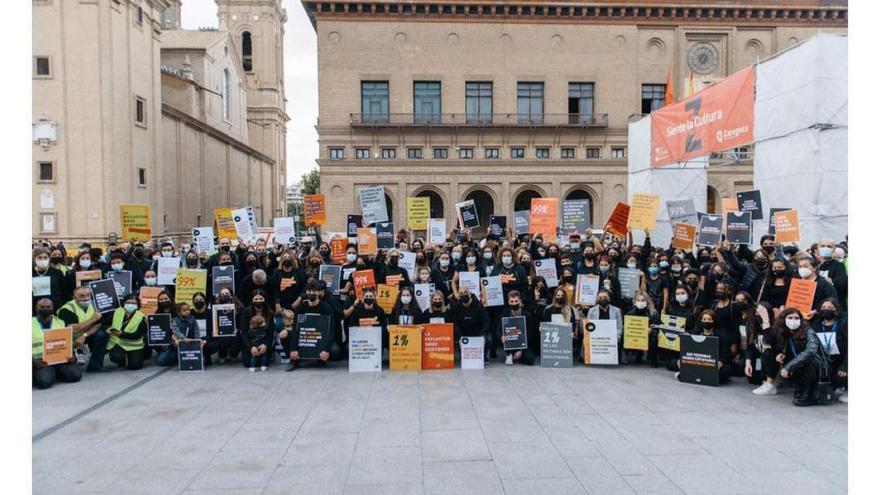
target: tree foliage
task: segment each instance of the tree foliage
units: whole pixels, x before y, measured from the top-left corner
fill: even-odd
[[[320,176],[319,169],[316,168],[303,175],[301,180],[303,188],[303,194],[314,194],[320,192]]]

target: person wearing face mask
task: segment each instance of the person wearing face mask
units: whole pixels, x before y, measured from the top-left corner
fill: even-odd
[[[770,264],[770,272],[765,280],[758,297],[758,302],[768,302],[773,309],[775,314],[779,313],[786,302],[791,279],[793,276],[786,262],[780,259],[774,259]]]
[[[779,375],[784,379],[788,379],[795,389],[792,403],[796,406],[809,406],[816,403],[817,387],[821,368],[827,367],[819,339],[815,332],[808,324],[802,313],[797,308],[787,308],[780,313],[774,331],[782,345],[783,351],[777,359],[782,365]]]
[[[248,356],[253,356],[251,352],[253,346],[246,335],[250,330],[250,322],[253,317],[257,315],[261,316],[266,323],[267,328],[266,338],[265,342],[272,343],[275,337],[274,314],[270,308],[272,307],[268,301],[267,293],[264,289],[256,288],[252,293],[249,306],[245,307],[241,312],[239,319],[239,333],[241,341],[242,359],[243,365],[247,367],[250,365],[249,359],[244,359]]]
[[[725,240],[719,248],[719,251],[723,257],[725,262],[730,269],[730,274],[732,278],[738,282],[738,287],[742,290],[747,291],[754,300],[758,298],[765,279],[771,275],[770,270],[770,264],[768,255],[762,250],[755,252],[752,256],[752,263],[747,263],[741,262],[733,253],[728,242]]]
[[[612,297],[611,292],[601,287],[597,293],[596,304],[589,309],[587,313],[587,321],[598,320],[615,320],[617,329],[618,339],[622,339],[623,333],[623,316],[620,308],[612,304]]]
[[[513,317],[525,317],[526,340],[527,346],[525,349],[515,350],[505,350],[505,364],[509,366],[517,362],[529,366],[533,365],[535,361],[536,347],[540,345],[540,338],[535,330],[536,326],[534,320],[533,314],[523,306],[521,294],[517,290],[513,290],[508,293],[507,304],[501,314],[499,326],[504,318]],[[505,339],[502,333],[500,326],[496,332],[500,336],[499,339],[503,346]]]
[[[679,256],[673,256],[669,263],[670,263],[669,270],[668,274],[671,282],[671,287],[674,287],[678,282],[683,280],[683,275],[684,271],[682,258]]]
[[[472,248],[468,248],[465,254],[464,262],[457,269],[452,281],[453,285],[453,292],[457,295],[460,289],[458,272],[478,272],[481,279],[487,275],[484,267],[482,263],[480,263],[476,250]]]
[[[208,299],[204,292],[195,292],[192,299],[193,304],[190,313],[196,322],[198,333],[198,338],[202,340],[203,357],[205,366],[212,366],[213,362],[212,357],[219,349],[219,342],[213,336],[213,316],[208,306]]]
[[[77,365],[76,357],[72,356],[64,363],[48,365],[44,359],[44,330],[59,329],[66,326],[63,320],[53,315],[54,307],[51,299],[44,297],[38,300],[35,306],[36,315],[32,319],[32,384],[40,389],[48,389],[57,381],[70,383],[79,381],[82,377],[82,371]]]
[[[739,329],[744,305],[736,301],[733,296],[731,281],[719,281],[715,287],[715,299],[710,307],[714,312],[715,332],[720,335],[724,335],[727,341],[732,342],[729,352],[731,357],[731,363],[739,368],[731,368],[731,374],[739,370],[742,366],[743,354],[744,350],[741,346],[742,335]]]
[[[714,311],[707,309],[700,314],[700,321],[698,328],[700,331],[699,335],[719,337],[719,358],[716,364],[718,368],[719,376],[719,384],[723,384],[728,383],[731,375],[732,364],[732,356],[730,353],[731,340],[724,334],[719,334],[716,330],[716,320]],[[680,376],[680,372],[676,372],[674,377],[678,380]]]
[[[447,308],[445,303],[446,299],[442,291],[436,289],[431,295],[428,308],[423,311],[417,322],[419,324],[442,323],[448,323],[450,322],[447,317]]]
[[[252,271],[251,276],[242,281],[238,296],[244,301],[252,300],[253,291],[260,290],[264,291],[267,306],[271,311],[275,310],[277,301],[274,297],[275,292],[273,286],[269,283],[269,278],[265,271],[261,269]],[[269,320],[270,326],[275,320]]]
[[[431,277],[436,289],[441,291],[448,302],[453,297],[454,293],[453,281],[457,273],[452,262],[451,253],[444,251],[438,255],[436,266],[432,270]]]
[[[201,269],[203,268],[200,263],[199,257],[197,251],[191,250],[186,252],[184,263],[184,268],[191,269]]]
[[[568,301],[568,305],[575,306],[576,285],[575,287],[576,278],[574,270],[570,267],[566,267],[559,272],[560,274],[557,287],[565,291]]]
[[[268,367],[269,348],[273,341],[274,333],[272,329],[272,323],[261,314],[257,313],[248,320],[247,331],[242,332],[242,339],[243,347],[247,352],[246,362],[245,366],[248,367],[250,372],[256,372],[259,365],[259,371],[266,371]]]
[[[761,333],[764,322],[763,318],[768,318],[764,305],[756,305],[748,291],[740,291],[733,296],[732,306],[735,313],[734,324],[738,332],[738,346],[733,355],[733,363],[732,376],[746,376],[750,383],[757,385],[761,383],[760,377],[756,377],[753,372],[756,365],[748,358],[755,355],[755,345],[757,338]],[[751,374],[745,373],[752,370]],[[766,327],[769,328],[769,320]]]
[[[320,296],[324,291],[323,285],[317,281],[307,282],[305,293],[305,301],[296,308],[294,312],[295,317],[298,319],[299,315],[310,314],[326,315],[333,318],[334,314],[332,309],[326,302],[322,301]],[[286,371],[290,372],[299,368],[301,360],[299,356],[299,339],[298,332],[294,330],[293,334],[288,334],[287,339],[282,339],[283,352],[287,353],[291,362]],[[325,343],[325,349],[319,353],[318,366],[325,366],[327,361],[331,359],[331,353],[336,353],[331,344]],[[363,294],[367,294],[367,289],[365,289]]]
[[[639,290],[635,294],[633,298],[633,305],[625,314],[629,316],[634,316],[647,317],[649,322],[648,348],[647,355],[651,367],[655,367],[658,365],[657,330],[652,326],[662,323],[659,314],[655,307],[651,298],[647,292]],[[620,362],[623,363],[631,361],[628,357],[633,357],[636,364],[641,364],[643,360],[643,351],[635,350],[623,350],[624,334],[619,340]]]
[[[599,288],[608,291],[611,299],[610,304],[621,308],[621,293],[620,284],[612,264],[610,257],[606,255],[603,255],[598,258],[597,267],[597,273],[599,277]]]
[[[269,283],[274,303],[276,319],[284,309],[293,309],[296,301],[300,298],[305,282],[304,275],[298,266],[298,261],[293,251],[286,250],[281,253],[279,267],[273,274]],[[347,280],[345,289],[349,283]]]
[[[53,307],[60,307],[65,300],[66,283],[64,274],[59,270],[50,266],[50,258],[49,251],[43,248],[36,248],[33,252],[32,277],[33,277],[32,294],[32,308],[36,308],[37,301],[42,298],[46,297],[51,300]]]
[[[401,288],[396,301],[393,307],[390,319],[390,324],[397,325],[411,325],[416,324],[416,320],[421,312],[414,297],[414,293],[412,287],[407,286]]]
[[[340,295],[342,295],[346,298],[354,296],[354,290],[353,275],[354,271],[360,270],[358,263],[358,253],[356,244],[350,243],[346,246],[345,262],[342,265],[342,286],[340,290]]]
[[[493,246],[488,245],[482,249],[482,259],[481,261],[484,267],[485,272],[490,273],[494,267],[497,263],[497,262]]]
[[[262,269],[259,263],[258,257],[254,251],[246,251],[240,257],[243,261],[240,269],[238,273],[236,273],[236,280],[237,286],[236,290],[240,295],[241,286],[246,279],[247,281],[255,270]],[[320,261],[316,264],[320,266]],[[315,254],[316,258],[319,255]]]
[[[574,357],[576,361],[580,358],[578,356],[582,350],[582,336],[577,326],[577,316],[574,308],[569,305],[566,292],[561,288],[557,287],[554,291],[549,305],[544,309],[541,320],[543,322],[549,322],[570,325]]]
[[[72,290],[79,286],[76,280],[76,276],[77,272],[90,271],[97,269],[88,251],[80,251],[74,259],[74,264],[72,269],[67,274],[67,281],[65,282],[66,286]]]
[[[450,255],[451,257],[452,268],[456,271],[460,271],[464,266],[465,262],[463,252],[464,254],[464,248],[460,245],[454,245],[451,249]]]
[[[685,322],[684,330],[688,332],[694,329],[695,319],[695,305],[689,288],[686,284],[679,283],[675,288],[673,297],[668,307],[661,313],[683,319]]]
[[[142,286],[145,272],[151,268],[152,260],[148,254],[142,242],[137,241],[130,244],[125,254],[125,270],[132,271],[132,278],[133,288]]]
[[[221,265],[221,261],[220,259],[223,254],[228,254],[230,257],[230,263],[234,265],[238,268],[236,259],[231,247],[231,240],[224,237],[218,238],[217,249],[219,250],[208,258],[207,268]]]
[[[380,266],[376,274],[377,283],[401,287],[405,285],[412,285],[407,270],[399,266],[400,252],[396,249],[392,249],[388,252],[386,264]]]
[[[598,256],[593,245],[587,244],[583,251],[582,255],[576,257],[579,258],[575,260],[576,270],[577,274],[583,274],[598,275],[599,271]],[[578,252],[572,244],[572,253],[576,253]]]
[[[87,285],[75,289],[73,293],[74,299],[63,305],[57,312],[57,316],[65,322],[65,326],[71,327],[73,331],[73,345],[79,354],[87,344],[91,354],[86,371],[91,372],[99,372],[103,370],[103,365],[106,348],[109,337],[102,327],[102,315],[96,311],[91,301],[91,290]]]
[[[236,319],[236,328],[234,336],[230,337],[217,337],[218,357],[218,362],[221,364],[234,361],[238,357],[241,350],[238,323]],[[222,288],[216,296],[215,304],[234,304],[236,318],[240,316],[244,307],[229,288]]]
[[[167,367],[177,364],[178,360],[177,347],[180,341],[186,341],[184,342],[199,340],[203,348],[205,343],[200,339],[198,323],[192,314],[189,304],[185,302],[180,302],[175,307],[175,315],[171,321],[171,335],[172,345],[161,350],[158,355],[157,362],[159,366]]]
[[[388,317],[385,312],[376,301],[376,289],[373,287],[364,287],[361,300],[356,299],[354,303],[344,311],[346,329],[347,333],[351,327],[364,326],[377,326],[382,328],[383,342],[383,349],[388,349],[388,344],[387,325],[389,324]]]
[[[65,263],[65,256],[63,251],[57,247],[55,247],[50,249],[50,266],[62,272],[65,276],[71,268]]]
[[[805,315],[807,320],[812,320],[816,315],[820,302],[826,299],[832,298],[838,301],[838,294],[834,286],[824,277],[818,275],[818,261],[809,256],[803,256],[798,261],[798,274],[801,279],[816,282],[816,289],[811,307],[811,311]]]
[[[167,289],[160,291],[156,297],[157,305],[156,313],[163,314],[170,314],[172,319],[176,316],[176,311],[173,296]],[[149,360],[155,351],[157,356],[161,356],[162,352],[168,350],[165,346],[154,346],[146,345],[143,350],[143,361]]]
[[[207,292],[214,295],[213,280],[212,274],[214,266],[226,267],[231,266],[233,271],[234,287],[236,289],[240,286],[241,276],[239,270],[237,270],[233,262],[233,255],[227,252],[228,253],[220,253],[216,260],[216,264],[212,265],[208,270],[207,275]]]
[[[164,258],[171,258],[175,257],[174,248],[172,242],[165,241],[161,243],[159,253],[159,257]],[[158,258],[154,256],[154,261],[151,267],[154,271],[158,269]]]
[[[845,309],[848,292],[848,281],[847,270],[843,263],[834,259],[833,254],[835,247],[834,242],[830,239],[824,239],[812,247],[811,252],[818,264],[816,270],[819,276],[830,281],[837,293],[837,298]]]
[[[812,319],[811,326],[816,334],[827,356],[830,369],[830,376],[831,382],[835,389],[835,395],[840,402],[847,403],[848,399],[847,393],[848,385],[848,323],[846,315],[841,304],[836,299],[825,299],[820,304],[817,318]]]
[[[485,337],[486,343],[484,350],[484,359],[488,364],[492,337],[489,315],[477,297],[471,294],[468,286],[462,286],[457,299],[450,307],[447,317],[454,326],[454,331],[456,342],[462,337]]]
[[[644,280],[647,293],[652,300],[653,306],[664,312],[668,305],[670,288],[671,283],[669,277],[662,274],[659,262],[655,260],[649,260],[647,270],[647,275]]]
[[[777,391],[774,383],[778,370],[778,363],[774,364],[775,356],[782,350],[778,343],[774,346],[773,331],[774,320],[772,307],[766,302],[755,304],[752,311],[754,317],[750,319],[748,314],[743,315],[748,323],[745,329],[746,335],[744,373],[749,383],[761,386],[753,390],[754,395],[776,395]],[[747,293],[743,291],[737,294],[737,298],[751,304]],[[772,372],[768,374],[768,364]]]
[[[318,248],[318,252],[322,259],[322,264],[332,264],[331,253],[330,245],[326,242],[322,242]]]
[[[144,350],[145,346],[144,339],[147,328],[146,316],[139,309],[139,302],[137,296],[130,294],[123,300],[123,307],[117,309],[105,318],[105,330],[109,336],[109,340],[107,344],[107,353],[110,360],[121,368],[125,367],[130,370],[138,370],[144,367],[145,355]]]

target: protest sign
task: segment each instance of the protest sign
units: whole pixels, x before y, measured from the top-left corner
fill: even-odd
[[[441,369],[452,369],[454,366],[454,337],[453,324],[449,323],[441,324],[426,324],[422,326],[422,370]]]
[[[378,284],[376,292],[376,303],[384,310],[386,314],[391,314],[399,293],[399,288],[396,286],[384,284]]]
[[[325,282],[327,291],[328,291],[334,295],[338,295],[341,287],[342,275],[342,267],[339,265],[327,265],[321,264],[319,270],[319,279]]]
[[[563,324],[556,323],[540,322],[541,358],[541,367],[569,368],[573,367],[572,330],[571,325],[567,323]]]
[[[117,294],[113,280],[106,279],[102,280],[89,282],[89,286],[92,292],[92,301],[97,312],[102,313],[106,313],[111,312],[120,307],[120,300]]]
[[[714,336],[694,335],[685,333],[680,336],[680,367],[679,378],[680,382],[715,386],[719,386],[719,370],[718,366],[719,354],[719,338]]]
[[[348,337],[349,359],[349,372],[376,372],[381,371],[382,331],[382,327],[372,326],[358,326],[349,328]]]
[[[772,235],[776,235],[776,225],[775,214],[778,212],[782,212],[791,210],[791,208],[770,208],[769,214],[768,229],[768,233]]]
[[[119,298],[121,300],[126,296],[132,292],[132,273],[129,271],[111,271],[107,273],[107,278],[113,281]]]
[[[625,238],[628,232],[628,219],[630,211],[630,206],[625,203],[619,202],[615,207],[605,226],[604,230],[609,233],[620,238]]]
[[[394,222],[380,222],[375,225],[375,229],[377,240],[377,249],[390,249],[394,248]]]
[[[84,285],[88,285],[89,282],[94,281],[101,280],[102,276],[101,270],[88,270],[86,271],[81,271],[75,272],[75,276],[76,286],[79,287]]]
[[[736,193],[737,209],[744,212],[751,212],[752,220],[761,220],[764,218],[760,190],[751,190]]]
[[[481,298],[482,304],[486,307],[504,306],[504,296],[502,288],[501,276],[489,276],[481,279]]]
[[[217,234],[218,238],[236,239],[238,237],[233,220],[232,212],[233,208],[216,208],[214,211],[215,222],[217,230]]]
[[[357,237],[357,230],[363,227],[362,223],[363,219],[361,215],[357,215],[349,214],[347,217],[347,237],[352,238]]]
[[[484,353],[485,337],[467,337],[463,336],[460,341],[461,369],[484,369],[485,364],[484,359]]]
[[[172,341],[171,337],[172,333],[171,324],[171,315],[167,313],[159,313],[155,314],[147,315],[147,344],[150,346],[166,346],[171,345]]]
[[[530,224],[530,211],[526,210],[514,212],[514,223],[515,233],[518,235],[526,234],[529,232]]]
[[[779,211],[775,212],[775,227],[776,243],[782,243],[796,242],[800,241],[799,230],[798,210],[787,210],[785,211]]]
[[[51,296],[51,277],[47,276],[36,276],[32,278],[32,296]]]
[[[363,270],[355,271],[352,276],[356,295],[356,298],[362,300],[363,298],[363,288],[370,287],[376,288],[376,284],[375,275],[373,269],[369,269],[367,270]]]
[[[275,241],[281,244],[288,245],[296,242],[296,236],[295,221],[293,217],[277,217],[273,219],[274,232],[275,236]]]
[[[73,357],[73,332],[71,327],[65,327],[61,328],[52,328],[43,330],[43,350],[42,359],[47,365],[51,365],[67,363],[70,358]]]
[[[503,317],[501,321],[501,332],[503,339],[503,347],[505,351],[519,350],[528,348],[527,339],[527,335],[526,320],[525,316],[512,316],[510,317]]]
[[[399,263],[399,267],[407,271],[408,276],[410,280],[415,280],[416,257],[416,253],[411,251],[406,251],[404,252],[400,252]]]
[[[180,268],[180,259],[175,257],[162,257],[157,260],[157,285],[175,285],[175,283],[178,268]]]
[[[415,299],[420,309],[423,311],[427,310],[430,306],[430,299],[435,289],[435,283],[416,283],[414,286]]]
[[[678,223],[684,223],[693,225],[697,225],[699,221],[697,217],[695,206],[693,198],[686,198],[688,199],[670,200],[666,202],[668,216],[670,222],[673,226]]]
[[[185,302],[191,305],[193,295],[197,292],[206,293],[207,277],[207,270],[203,269],[188,269],[180,268],[177,271],[175,298],[175,303]]]
[[[635,268],[618,268],[618,279],[620,286],[620,293],[623,298],[633,298],[636,291],[640,289],[641,275],[641,271]]]
[[[388,325],[389,339],[389,369],[392,371],[417,371],[421,370],[422,364],[422,326],[396,325]]]
[[[724,219],[721,215],[709,215],[707,214],[701,218],[696,244],[700,246],[716,247],[720,244]]]
[[[469,293],[475,297],[480,297],[481,293],[481,288],[479,272],[475,271],[471,272],[467,271],[458,272],[459,280],[458,284],[460,289],[462,287],[468,287]]]
[[[308,313],[297,315],[296,328],[298,339],[299,357],[304,360],[309,359],[320,359],[320,352],[329,352],[332,343],[331,324],[331,317],[327,315]]]
[[[204,364],[201,340],[179,341],[177,347],[178,355],[179,371],[184,372],[200,372],[204,370]]]
[[[378,252],[378,241],[376,233],[369,227],[357,228],[357,239],[358,253],[361,255],[371,255],[375,256]]]
[[[726,239],[732,244],[751,244],[752,231],[751,212],[732,211],[727,213],[726,218]]]
[[[631,230],[654,230],[656,226],[656,221],[660,205],[660,195],[651,193],[634,193],[630,204],[630,208],[627,223],[627,228]]]
[[[330,239],[331,260],[334,264],[341,265],[346,263],[346,251],[349,238],[336,236]]]
[[[416,230],[428,230],[428,221],[430,217],[430,198],[426,197],[407,197],[407,225],[409,229]]]
[[[458,216],[459,224],[462,228],[471,229],[475,229],[480,226],[479,217],[474,200],[467,200],[455,204],[456,210]]]
[[[648,351],[649,321],[649,317],[640,316],[624,315],[624,343],[623,347],[626,349]]]
[[[793,307],[798,309],[805,315],[811,311],[817,287],[817,281],[793,278],[791,278],[788,294],[785,303],[785,308]]]
[[[237,329],[237,316],[234,304],[214,304],[212,307],[213,329],[213,337],[234,337]]]
[[[683,223],[676,223],[673,228],[672,247],[676,249],[682,249],[688,251],[692,250],[696,237],[697,226]]]
[[[150,206],[145,204],[143,205],[119,205],[121,225],[121,239],[125,241],[133,240],[142,241],[149,241],[151,238],[151,229]]]
[[[326,224],[326,213],[325,194],[312,194],[310,195],[304,195],[303,200],[304,223],[307,227],[318,226],[322,226]]]
[[[548,259],[540,259],[533,262],[535,269],[535,275],[538,276],[544,277],[548,288],[554,288],[558,286],[558,282],[555,259],[550,258]]]
[[[163,289],[159,287],[141,287],[138,294],[140,302],[140,311],[146,315],[152,314],[156,312],[158,305],[158,296],[162,291]]]
[[[582,320],[584,340],[583,339],[584,359],[585,364],[606,365],[618,365],[618,336],[616,320],[586,320]]]
[[[590,225],[590,201],[586,199],[580,199],[576,200],[563,200],[562,227],[564,233],[578,232],[580,233],[585,232]]]
[[[382,186],[360,188],[358,192],[363,221],[365,225],[370,225],[382,222],[389,222],[388,214],[384,189]]]
[[[212,296],[217,296],[222,289],[226,288],[234,294],[235,289],[234,270],[234,265],[228,265],[226,266],[216,266],[212,267]]]
[[[599,288],[600,277],[596,275],[588,275],[578,274],[577,277],[575,304],[580,305],[592,306],[596,304],[596,299]]]
[[[659,348],[677,352],[680,351],[681,334],[685,333],[683,328],[679,328],[674,326],[670,327],[670,326],[663,325],[661,326],[657,326],[657,339]]]
[[[558,224],[558,198],[531,198],[529,233],[535,234],[543,234],[545,241],[554,241],[556,238],[556,231]]]
[[[232,218],[238,238],[246,242],[255,242],[259,237],[259,229],[253,209],[251,206],[240,208],[232,210]]]
[[[214,253],[216,249],[214,239],[214,231],[213,227],[196,227],[191,230],[192,238],[192,249],[196,251],[199,255],[205,253],[210,254]]]
[[[442,219],[430,219],[429,223],[430,229],[430,234],[429,243],[436,245],[441,245],[445,242],[446,238],[446,228],[445,219],[441,218]]]
[[[498,237],[506,237],[507,221],[507,216],[502,216],[490,215],[490,226],[489,233],[494,235]]]

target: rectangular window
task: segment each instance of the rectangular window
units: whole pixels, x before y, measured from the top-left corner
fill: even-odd
[[[46,56],[34,56],[34,76],[39,77],[47,77],[51,76],[50,59]]]
[[[549,159],[550,157],[550,149],[546,147],[540,147],[536,149],[536,157],[539,159]]]
[[[647,114],[664,106],[666,88],[666,84],[642,84],[641,113]]]
[[[381,158],[384,159],[395,159],[396,157],[396,148],[382,148],[381,151]]]
[[[623,147],[612,147],[611,152],[611,158],[614,159],[623,159],[626,157],[625,154],[625,148]]]
[[[466,123],[492,123],[493,91],[493,86],[492,82],[466,82]]]
[[[586,158],[600,158],[601,156],[601,148],[597,147],[587,147],[586,150]]]
[[[362,118],[364,122],[373,123],[389,123],[389,85],[387,81],[361,81]]]
[[[146,107],[146,101],[143,97],[135,96],[135,115],[136,123],[140,124],[145,126],[147,122]]]
[[[511,158],[514,159],[523,159],[525,155],[525,149],[522,147],[515,147],[511,148]]]
[[[544,84],[537,82],[519,82],[517,90],[517,110],[519,123],[543,123],[543,102]]]
[[[356,148],[356,159],[369,159],[370,157],[370,149],[368,148]]]
[[[137,23],[139,24],[143,24],[144,16],[144,11],[142,7],[138,5],[137,12]]]
[[[344,155],[345,149],[341,147],[331,147],[329,150],[330,160],[340,160],[344,159]]]
[[[407,148],[407,158],[410,159],[422,159],[423,157],[423,152],[422,148],[418,147],[413,147],[411,148]]]
[[[144,168],[139,168],[137,169],[138,181],[138,186],[145,187],[147,179],[146,174],[146,169]]]
[[[448,148],[442,147],[436,147],[438,148],[433,148],[433,158],[436,159],[447,159],[448,157]]]
[[[441,108],[441,85],[439,81],[415,81],[413,88],[413,102],[414,122],[419,123],[440,122]]]
[[[38,164],[38,182],[54,182],[54,166],[53,162],[49,161],[39,161]]]
[[[564,159],[571,159],[575,158],[575,148],[567,147],[569,148],[562,148],[561,151],[561,158]]]
[[[594,110],[593,106],[594,90],[594,83],[569,83],[568,105],[569,123],[573,124],[588,123],[591,121]]]
[[[485,151],[485,158],[488,159],[497,159],[500,157],[500,153],[499,148],[486,148]]]
[[[459,151],[459,158],[462,159],[472,159],[473,157],[473,148],[460,148]]]

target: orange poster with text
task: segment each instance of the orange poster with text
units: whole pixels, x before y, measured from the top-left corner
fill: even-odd
[[[442,324],[423,324],[422,363],[422,370],[439,369],[452,369],[454,366],[454,347],[453,324],[449,323]]]
[[[558,198],[532,198],[531,202],[529,232],[532,234],[543,234],[545,241],[552,241],[556,239],[556,231],[558,223]]]
[[[799,242],[799,219],[797,210],[788,210],[786,211],[777,211],[774,216],[775,220],[776,234],[776,243]]]
[[[811,311],[817,286],[817,282],[811,280],[797,279],[792,279],[789,288],[788,294],[785,305],[786,308],[795,307],[805,314]]]
[[[626,237],[628,230],[627,224],[630,210],[630,206],[625,203],[619,202],[609,218],[605,226],[605,231],[620,238]]]
[[[325,198],[324,194],[313,194],[311,195],[303,195],[305,224],[306,226],[321,225],[326,225],[326,213]]]
[[[692,250],[696,237],[696,226],[683,223],[676,223],[673,230],[672,247],[677,249]]]

